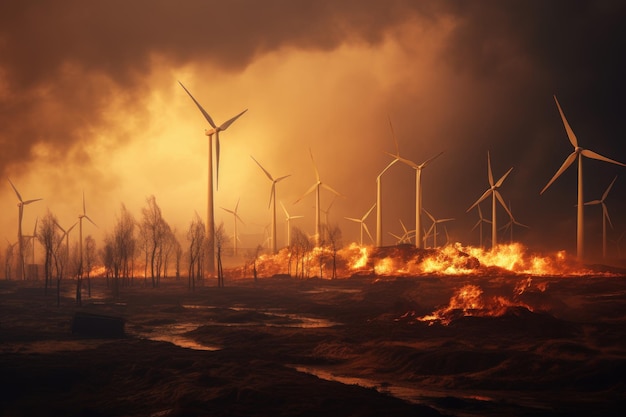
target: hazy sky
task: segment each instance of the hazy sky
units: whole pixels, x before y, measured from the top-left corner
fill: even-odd
[[[138,217],[147,197],[154,193],[167,221],[183,234],[195,212],[206,215],[207,152],[206,122],[177,82],[182,81],[218,124],[247,108],[248,112],[222,134],[220,182],[216,198],[216,220],[232,231],[232,216],[218,207],[233,208],[240,198],[241,234],[259,236],[270,220],[268,201],[271,184],[249,155],[254,156],[273,176],[292,175],[277,186],[278,197],[291,213],[306,216],[294,224],[313,234],[314,196],[293,204],[316,180],[307,149],[313,151],[322,179],[345,196],[333,204],[329,220],[342,228],[345,241],[358,240],[359,227],[343,217],[361,217],[375,201],[375,178],[391,159],[385,152],[395,151],[387,117],[392,119],[402,155],[418,163],[444,150],[444,154],[423,171],[423,206],[437,217],[455,217],[447,226],[452,239],[477,244],[478,234],[470,231],[478,213],[465,211],[487,188],[487,150],[491,152],[495,178],[515,167],[500,191],[519,221],[532,228],[515,230],[515,236],[530,247],[575,250],[576,169],[574,165],[540,197],[540,192],[572,150],[551,95],[556,94],[581,146],[626,163],[623,127],[625,96],[626,6],[623,1],[293,1],[289,0],[243,1],[10,1],[0,3],[0,168],[5,183],[0,189],[0,236],[14,242],[17,234],[16,198],[6,178],[10,177],[24,197],[45,199],[25,208],[24,233],[30,235],[35,219],[49,209],[68,227],[81,211],[81,192],[85,192],[88,214],[100,227],[84,229],[99,238],[112,229],[122,202]],[[619,176],[606,202],[615,227],[608,236],[614,239],[626,229],[626,168],[585,159],[585,201],[599,198],[615,175]],[[410,228],[414,223],[414,170],[398,164],[384,177],[385,245],[395,242],[386,232],[401,233],[399,218]],[[591,253],[599,248],[601,211],[598,206],[586,209],[586,246]],[[279,210],[278,245],[284,245],[284,215]],[[328,206],[333,196],[322,191],[322,207]],[[491,217],[489,202],[481,204],[486,217]],[[374,214],[367,223],[374,234]],[[500,209],[500,225],[508,220]]]

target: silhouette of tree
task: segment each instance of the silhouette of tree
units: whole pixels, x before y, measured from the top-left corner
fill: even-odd
[[[217,267],[218,287],[223,288],[224,286],[224,276],[221,257],[223,246],[229,242],[229,239],[225,231],[223,222],[221,222],[219,226],[215,229],[215,236],[214,240],[217,251],[216,257],[217,259]]]
[[[61,271],[58,270],[59,263],[57,259],[59,254],[59,250],[64,237],[60,235],[56,226],[57,221],[55,216],[48,210],[39,225],[37,232],[37,238],[44,249],[44,278],[45,282],[44,293],[47,294],[48,289],[52,282],[53,276],[57,275],[57,305],[60,305],[60,283]],[[63,254],[67,251],[61,251]]]
[[[156,201],[156,199],[153,195],[147,198],[147,206],[142,209],[142,221],[141,226],[146,243],[146,253],[149,257],[150,269],[150,273],[153,287],[157,287],[160,281],[160,276],[162,272],[163,262],[163,257],[164,241],[171,230],[169,226],[165,221],[162,216],[161,210]]]
[[[201,277],[201,269],[202,253],[204,253],[206,229],[205,224],[196,212],[195,216],[191,223],[187,232],[187,239],[189,243],[189,264],[188,283],[189,289],[194,290],[195,288],[197,278]]]
[[[342,245],[341,241],[342,237],[342,232],[338,225],[332,226],[326,226],[326,233],[328,245],[332,255],[331,279],[337,278],[337,253]]]
[[[91,272],[95,264],[96,248],[96,242],[94,238],[89,234],[85,239],[84,256],[84,264],[86,271],[87,286],[88,292],[88,297],[91,297],[91,284],[90,280]]]

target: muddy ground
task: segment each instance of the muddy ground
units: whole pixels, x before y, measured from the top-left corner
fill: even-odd
[[[213,281],[190,292],[185,283],[168,280],[155,289],[138,281],[114,297],[103,279],[93,280],[92,297],[85,296],[80,308],[73,301],[73,282],[65,281],[59,308],[53,291],[44,295],[43,282],[0,281],[0,416],[249,416],[559,416],[622,415],[626,400],[626,281],[625,276],[575,277],[494,276],[383,278],[364,276],[338,280],[270,278],[230,281],[225,288],[216,288]],[[81,311],[125,318],[126,337],[119,339],[87,338],[70,332],[73,313]],[[507,307],[497,312],[455,309],[448,312],[449,325],[438,321],[425,322],[418,319],[450,304],[450,299],[467,284],[481,289],[483,300],[507,299]]]

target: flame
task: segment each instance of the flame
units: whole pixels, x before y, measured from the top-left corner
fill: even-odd
[[[601,274],[584,268],[564,251],[545,255],[532,253],[520,243],[505,244],[499,245],[494,249],[466,246],[457,243],[436,249],[418,249],[410,245],[401,245],[379,248],[371,246],[362,246],[354,243],[346,247],[333,251],[328,247],[313,247],[304,253],[294,252],[285,247],[276,254],[262,254],[256,258],[257,275],[261,277],[282,274],[303,277],[315,277],[330,278],[334,262],[338,277],[345,277],[365,273],[380,276],[409,276],[432,275],[450,276],[487,275],[504,274],[530,276],[568,276],[599,275]],[[227,275],[236,276],[251,276],[251,260],[243,266],[226,271]],[[522,286],[517,291],[524,291]]]
[[[417,318],[417,320],[431,324],[438,322],[443,325],[447,325],[454,319],[459,316],[495,317],[502,316],[511,307],[524,307],[532,311],[532,308],[525,304],[512,301],[502,296],[496,296],[489,298],[484,297],[482,289],[476,285],[468,284],[459,289],[451,298],[448,305],[433,312],[432,314]]]

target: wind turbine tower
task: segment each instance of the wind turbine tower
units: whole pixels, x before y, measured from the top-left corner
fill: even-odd
[[[268,207],[272,208],[271,236],[271,249],[273,254],[277,254],[276,229],[276,184],[282,180],[290,176],[290,174],[274,179],[270,173],[253,157],[251,157],[261,169],[272,183]]]

